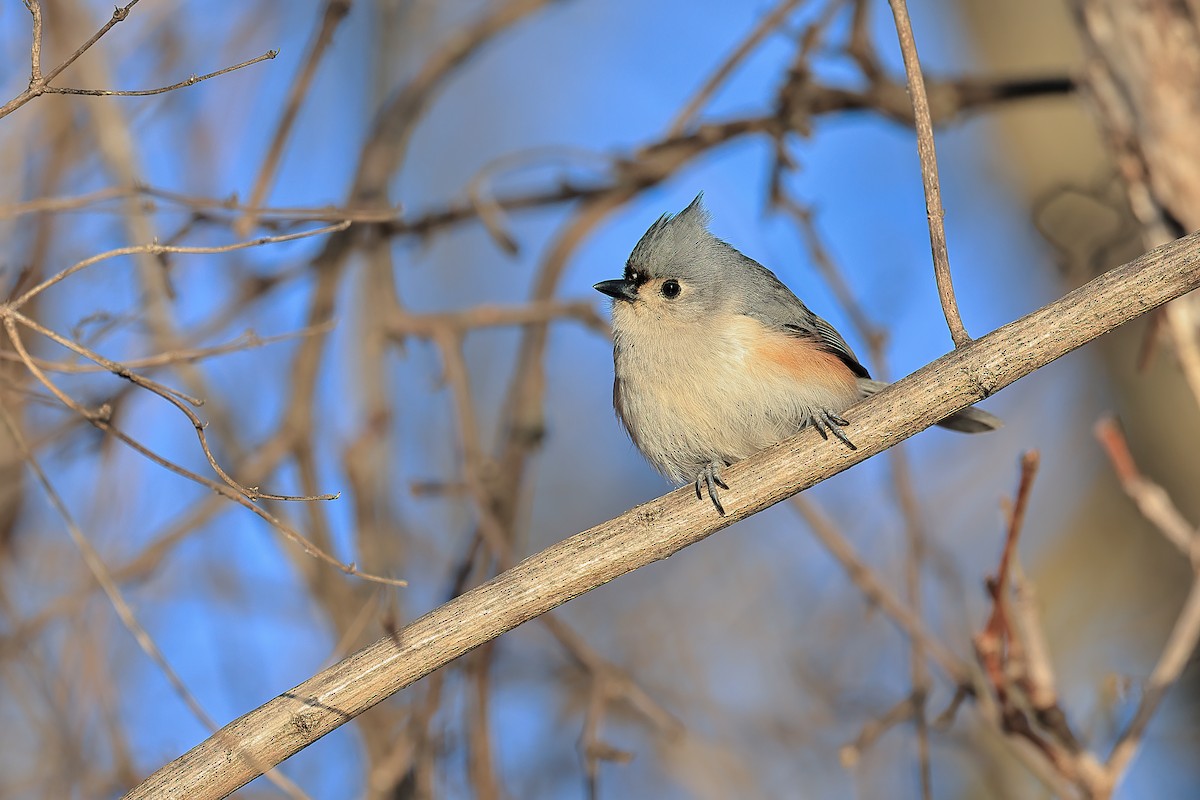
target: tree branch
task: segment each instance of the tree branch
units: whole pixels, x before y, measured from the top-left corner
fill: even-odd
[[[960,347],[971,341],[961,319],[953,289],[944,224],[944,210],[941,199],[931,113],[912,28],[905,0],[889,0],[893,12],[911,97],[924,190],[936,284],[943,311],[955,346]]]
[[[255,764],[276,764],[403,688],[484,643],[580,595],[640,567],[665,558],[723,528],[838,473],[928,427],[1120,325],[1200,285],[1200,236],[1199,232],[1161,247],[1080,287],[1063,298],[950,353],[847,411],[858,450],[851,451],[808,430],[729,468],[725,476],[732,488],[725,495],[726,517],[694,499],[690,486],[680,489],[543,550],[486,583],[458,597],[229,724],[222,731],[155,773],[126,796],[127,800],[180,797],[195,800],[224,797],[258,775]],[[242,744],[233,752],[225,744],[231,740]]]

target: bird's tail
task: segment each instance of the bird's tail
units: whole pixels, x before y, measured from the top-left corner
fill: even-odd
[[[1003,422],[999,417],[976,407],[970,406],[948,417],[936,424],[942,427],[965,433],[980,433],[1002,428]],[[867,397],[880,391],[890,384],[865,378],[859,378],[858,384],[863,396]]]

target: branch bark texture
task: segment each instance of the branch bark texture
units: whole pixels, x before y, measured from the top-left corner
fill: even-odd
[[[848,411],[849,432],[859,448],[854,452],[809,430],[729,468],[724,475],[731,488],[723,494],[727,516],[719,516],[709,503],[697,502],[690,487],[675,491],[547,548],[486,583],[458,597],[234,721],[132,790],[126,800],[173,798],[200,800],[224,797],[257,776],[262,768],[275,765],[403,688],[476,647],[596,587],[673,553],[890,447],[1141,314],[1200,286],[1200,232],[1170,243],[1101,276],[1055,302],[951,352]]]

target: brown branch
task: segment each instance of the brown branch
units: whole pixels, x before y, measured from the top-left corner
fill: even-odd
[[[40,0],[24,0],[25,5],[32,15],[31,56],[31,86],[42,81],[41,60],[41,54],[43,30],[43,24]]]
[[[953,288],[944,224],[944,214],[938,177],[932,118],[911,24],[905,0],[889,0],[892,9],[904,62],[908,86],[912,102],[925,197],[936,283],[940,301],[955,346],[960,347],[970,342],[971,338],[963,326]]]
[[[331,565],[343,572],[369,581],[397,587],[406,586],[406,581],[378,576],[359,570],[357,565],[343,563],[309,541],[252,501],[240,490],[205,478],[155,453],[112,424],[112,406],[106,403],[95,409],[89,409],[79,404],[63,392],[41,372],[33,362],[17,331],[13,313],[2,315],[3,326],[10,340],[29,372],[58,398],[66,406],[100,430],[108,433],[160,466],[233,500],[262,518],[299,546],[308,555]],[[7,310],[3,305],[0,310]]]
[[[922,619],[890,590],[876,572],[865,563],[851,544],[806,497],[792,497],[792,504],[804,518],[822,546],[845,570],[849,579],[859,590],[867,601],[878,609],[912,641],[918,643],[929,658],[955,686],[967,687],[971,685],[970,665],[946,647],[929,632]]]
[[[1009,521],[1009,526],[1002,553],[999,567],[990,592],[995,600],[1004,595],[1008,586],[1010,573],[1013,569],[1016,559],[1018,541],[1023,528],[1025,516],[1032,487],[1040,465],[1040,453],[1036,450],[1029,450],[1022,454],[1020,477]],[[996,606],[997,622],[1003,617],[1001,609],[1004,604],[1000,603]],[[989,623],[988,628],[994,627]],[[1007,627],[1005,622],[1002,627]]]
[[[201,406],[203,401],[166,386],[136,373],[123,364],[112,361],[41,325],[17,311],[10,309],[0,309],[0,313],[11,340],[17,344],[11,323],[16,322],[93,362],[111,373],[161,397],[182,412],[193,426],[203,452],[211,467],[227,485],[250,500],[311,501],[337,499],[338,494],[315,494],[307,496],[283,495],[263,492],[256,487],[244,486],[229,475],[220,465],[210,448],[205,430],[207,426],[189,406]],[[38,379],[60,398],[66,395],[59,390],[39,371],[36,375]],[[84,416],[91,420],[90,412],[83,411]],[[80,410],[72,404],[67,404],[74,410]],[[31,362],[25,361],[28,368]]]
[[[31,47],[31,79],[29,87],[19,95],[0,107],[0,118],[4,117],[47,91],[49,83],[77,59],[118,23],[126,19],[130,10],[141,0],[132,0],[124,6],[115,8],[111,17],[99,30],[66,59],[44,76],[40,76],[41,34],[41,22],[40,3],[36,0],[29,0],[26,4],[34,18],[33,27],[33,43]]]
[[[1162,487],[1144,478],[1138,469],[1122,432],[1115,420],[1108,418],[1097,423],[1094,432],[1104,449],[1123,489],[1146,519],[1158,528],[1165,538],[1178,549],[1195,566],[1200,570],[1200,536],[1195,529],[1183,516]]]
[[[1105,765],[1109,789],[1115,788],[1136,756],[1148,726],[1166,694],[1179,678],[1200,641],[1200,534],[1186,521],[1165,490],[1140,474],[1119,428],[1111,419],[1097,423],[1096,434],[1105,448],[1123,488],[1146,518],[1190,560],[1193,572],[1191,588],[1156,664],[1142,688],[1141,698],[1133,717],[1118,739]]]
[[[119,363],[128,369],[143,368],[150,369],[185,362],[191,363],[228,354],[244,352],[299,338],[329,333],[333,325],[325,324],[269,336],[260,336],[251,330],[224,344],[168,351],[146,356],[125,359]],[[31,361],[44,371],[73,374],[104,372],[111,370],[99,364],[83,364],[64,361],[50,361],[34,357]],[[22,361],[16,353],[0,350],[0,360]]]
[[[351,195],[352,204],[374,205],[384,198],[389,180],[403,162],[411,133],[447,77],[452,74],[483,46],[493,41],[502,32],[554,0],[510,0],[504,3],[496,4],[477,20],[453,34],[425,62],[413,80],[395,95],[377,114],[377,121],[362,152],[355,175]]]
[[[333,38],[334,32],[351,9],[352,0],[326,0],[319,28],[303,60],[303,66],[289,89],[283,112],[278,123],[267,152],[253,184],[248,203],[252,207],[258,206],[266,195],[277,170],[284,148],[319,65]],[[234,230],[239,236],[247,236],[257,219],[252,213],[248,213],[235,223]]]
[[[161,255],[170,253],[181,254],[217,254],[275,243],[285,242],[332,233],[339,233],[350,227],[349,221],[286,235],[262,237],[251,240],[216,246],[183,246],[163,245],[155,243],[129,246],[108,251],[89,257],[54,275],[28,290],[19,297],[4,305],[13,309],[18,309],[42,292],[76,273],[103,261],[121,256],[139,254]]]
[[[667,137],[673,137],[683,133],[687,125],[742,61],[768,36],[785,22],[788,16],[803,0],[783,0],[768,13],[762,17],[756,26],[722,62],[677,114],[674,120],[668,129]]]
[[[256,776],[237,756],[244,750],[254,762],[278,763],[396,692],[474,648],[590,590],[673,553],[888,448],[1126,322],[1200,285],[1200,234],[1192,234],[1103,275],[1058,300],[943,357],[847,411],[859,450],[849,451],[809,430],[729,468],[725,517],[697,500],[687,486],[547,548],[229,724],[223,730],[242,745],[234,754],[217,739],[208,739],[154,774],[127,795],[127,800],[174,797],[195,800],[225,796]]]
[[[973,640],[975,651],[996,697],[1002,732],[1027,742],[1064,778],[1092,790],[1095,774],[1094,759],[1082,753],[1055,696],[1053,674],[1032,600],[1032,590],[1021,573],[1017,550],[1030,495],[1040,462],[1039,451],[1031,450],[1022,454],[1019,481],[1014,500],[1008,510],[1008,528],[996,576],[989,578],[986,585],[993,608],[983,629]],[[1023,690],[1034,714],[1031,720],[1013,687]],[[1035,721],[1047,730],[1038,730]]]
[[[103,201],[141,195],[162,199],[202,214],[225,212],[291,222],[324,222],[345,221],[378,223],[389,236],[422,236],[480,218],[482,205],[470,196],[416,216],[405,217],[396,208],[335,206],[306,207],[260,206],[238,202],[237,198],[188,195],[159,187],[137,185],[124,188],[113,187],[73,197],[51,197],[0,206],[0,219],[33,213],[78,210]],[[550,187],[488,199],[487,211],[514,211],[536,209],[594,197],[621,189],[635,175],[642,186],[655,182],[644,177],[655,172],[655,164],[665,152],[672,155],[672,170],[716,147],[748,135],[778,133],[780,121],[775,113],[703,124],[688,133],[649,144],[622,161],[622,170],[608,180],[585,183],[563,180]],[[968,78],[931,84],[935,123],[953,120],[968,112],[1001,102],[1068,93],[1076,88],[1071,78],[990,79]],[[860,111],[876,112],[908,126],[913,123],[913,112],[901,85],[884,82],[861,91],[832,86],[804,85],[805,113],[811,116]]]
[[[0,403],[0,420],[12,437],[24,460],[37,479],[52,506],[61,518],[90,573],[103,590],[119,620],[134,638],[139,647],[156,666],[180,699],[202,725],[218,736],[217,725],[166,658],[164,653],[138,618],[119,587],[111,571],[77,523],[27,443],[7,405]],[[306,800],[308,796],[294,783],[271,765],[254,762],[252,767],[264,770],[268,779],[289,796],[297,800]]]
[[[145,90],[110,90],[44,86],[41,93],[50,94],[102,97],[136,97],[157,95],[194,85],[201,82],[248,67],[266,60],[273,60],[278,54],[279,50],[269,50],[265,53],[249,60],[203,75],[192,75],[182,81],[169,85]]]
[[[449,331],[461,334],[469,330],[484,328],[544,324],[557,320],[575,320],[594,332],[610,335],[609,322],[599,313],[593,301],[549,301],[534,301],[517,307],[486,304],[478,305],[465,310],[424,314],[402,313],[388,322],[387,332],[394,337],[417,336],[434,339],[440,331]]]

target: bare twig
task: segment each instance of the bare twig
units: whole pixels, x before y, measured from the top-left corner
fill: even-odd
[[[99,429],[113,435],[136,451],[163,467],[232,499],[257,514],[302,548],[305,553],[329,564],[348,574],[359,576],[365,580],[398,587],[407,585],[406,581],[377,576],[360,571],[356,565],[343,563],[312,543],[251,501],[243,491],[202,477],[156,454],[114,426],[111,421],[112,409],[107,403],[96,409],[89,409],[79,404],[63,392],[38,369],[27,352],[17,331],[14,317],[11,313],[3,316],[3,324],[11,342],[28,370],[65,405]]]
[[[480,217],[479,203],[469,197],[406,219],[394,208],[379,204],[368,207],[353,205],[312,207],[254,206],[238,202],[235,197],[209,197],[188,195],[158,187],[140,185],[105,189],[75,197],[46,198],[0,206],[0,219],[38,212],[59,212],[81,209],[106,200],[145,195],[165,200],[200,213],[225,212],[279,220],[324,222],[341,221],[380,223],[391,236],[424,236]],[[695,130],[648,145],[626,159],[619,173],[608,180],[583,183],[564,180],[553,186],[492,198],[489,204],[506,212],[540,208],[606,194],[626,187],[630,180],[648,181],[647,175],[658,175],[658,181],[684,163],[716,147],[748,135],[760,134],[777,135],[781,127],[777,113],[763,114],[698,125]],[[969,111],[1003,102],[1074,92],[1074,82],[1066,78],[981,80],[972,78],[938,84],[943,96],[935,121],[954,119]],[[904,95],[899,87],[861,91],[817,84],[805,86],[806,114],[812,116],[855,111],[875,111],[904,124],[912,124],[912,104],[895,99]]]
[[[41,75],[41,40],[42,26],[40,0],[30,0],[25,4],[33,16],[33,43],[31,47],[31,79],[29,87],[19,95],[0,107],[1,119],[45,92],[49,83],[76,60],[119,22],[123,21],[139,0],[131,0],[124,6],[115,8],[111,17],[99,30],[66,59],[45,75]]]
[[[1022,454],[1020,465],[1021,470],[1018,486],[1009,521],[1008,533],[1006,537],[998,572],[994,580],[993,597],[1004,595],[1007,589],[1010,574],[1016,561],[1018,540],[1024,525],[1024,520],[1032,488],[1040,463],[1040,453],[1036,450],[1029,450]]]
[[[1103,446],[1122,487],[1146,519],[1156,526],[1166,539],[1178,549],[1195,568],[1200,568],[1200,537],[1193,526],[1185,519],[1164,489],[1142,476],[1137,467],[1121,429],[1114,419],[1107,418],[1099,421],[1095,427],[1095,435]]]
[[[181,362],[192,362],[269,346],[277,343],[304,337],[328,333],[332,326],[326,324],[270,336],[260,336],[250,330],[235,339],[219,345],[182,349],[122,360],[119,364],[130,369],[146,369],[167,366]],[[75,374],[112,371],[98,363],[91,364],[62,361],[49,361],[35,357],[31,359],[40,369],[50,372]],[[0,350],[0,360],[21,361],[17,354]]]
[[[394,337],[417,336],[434,338],[440,330],[448,330],[461,333],[480,328],[542,324],[558,320],[573,320],[598,333],[609,335],[608,321],[600,314],[592,301],[561,301],[547,300],[515,306],[478,305],[464,311],[423,314],[405,313],[393,319],[388,327],[388,332]]]
[[[720,64],[678,113],[668,129],[668,138],[680,135],[704,105],[728,78],[741,62],[753,52],[755,48],[786,21],[789,15],[804,0],[783,0],[761,18],[754,28]]]
[[[125,255],[144,254],[160,255],[169,253],[184,254],[209,254],[224,253],[268,244],[279,243],[344,231],[351,226],[349,221],[309,230],[276,236],[270,236],[218,246],[176,246],[153,243],[119,248],[95,255],[81,261],[45,280],[5,305],[14,310],[20,308],[42,292],[78,272],[106,260]]]
[[[0,419],[20,450],[25,461],[38,480],[51,504],[62,519],[87,568],[104,592],[121,622],[134,638],[140,648],[158,668],[175,692],[196,718],[210,731],[217,731],[217,726],[179,676],[149,633],[138,619],[103,560],[80,528],[28,445],[7,406],[0,402]],[[270,781],[291,797],[303,800],[308,797],[298,786],[271,765],[252,762],[254,769],[263,770]]]
[[[352,0],[326,0],[320,19],[320,25],[303,60],[303,66],[290,87],[283,111],[265,157],[260,166],[249,196],[248,206],[257,207],[266,196],[282,156],[287,141],[320,63],[333,38],[334,32],[351,9]],[[257,220],[252,211],[247,213],[234,223],[234,232],[240,236],[247,236]]]
[[[185,415],[194,428],[202,450],[211,467],[225,483],[240,494],[253,501],[264,499],[282,501],[316,501],[337,499],[338,494],[317,494],[306,496],[285,495],[263,492],[257,488],[244,486],[229,475],[220,465],[210,448],[205,430],[206,425],[190,407],[202,405],[202,400],[184,394],[134,372],[125,365],[108,359],[45,327],[17,311],[7,307],[0,312],[10,339],[19,350],[19,355],[28,356],[17,337],[13,323],[18,323],[97,364],[112,373],[165,399]],[[66,395],[27,359],[26,364],[36,377],[60,399]],[[92,413],[68,402],[68,406],[92,420]]]
[[[1105,765],[1109,786],[1114,788],[1120,781],[1140,749],[1146,729],[1166,694],[1179,678],[1200,641],[1200,534],[1187,522],[1164,490],[1140,474],[1119,428],[1113,420],[1102,420],[1096,427],[1096,434],[1105,448],[1122,487],[1144,515],[1170,542],[1178,547],[1191,562],[1193,577],[1190,590],[1156,665],[1142,688],[1140,701],[1133,717],[1118,739]]]
[[[113,90],[44,86],[41,90],[43,94],[52,94],[99,97],[137,97],[161,94],[197,84],[204,81],[248,67],[266,60],[273,60],[278,54],[279,50],[268,50],[266,53],[246,61],[203,75],[192,75],[181,81],[169,85],[151,89],[137,90]]]
[[[1042,754],[1048,763],[1068,780],[1089,786],[1094,771],[1087,768],[1091,764],[1077,754],[1078,746],[1053,693],[1053,677],[1028,586],[1021,575],[1017,551],[1029,499],[1040,461],[1039,451],[1031,450],[1022,454],[1018,486],[1008,517],[1008,528],[996,576],[988,579],[987,589],[993,607],[983,630],[973,640],[976,652],[998,701],[1002,732],[1021,738]],[[1038,722],[1046,725],[1057,739],[1051,739],[1035,727],[1012,691],[1014,685],[1027,692]],[[1009,591],[1010,581],[1023,589],[1019,612],[1014,610]],[[1031,668],[1028,654],[1032,650],[1037,661],[1036,668]],[[1036,640],[1028,643],[1024,634],[1028,634]]]
[[[791,503],[804,518],[812,531],[824,548],[845,570],[849,579],[859,590],[867,601],[876,607],[912,641],[918,643],[929,658],[955,686],[969,687],[972,683],[970,666],[929,632],[922,619],[890,590],[879,576],[862,559],[848,540],[842,536],[823,513],[810,501],[803,497],[793,497]]]
[[[30,86],[42,82],[41,54],[43,30],[42,13],[40,0],[24,0],[25,5],[32,15],[31,56],[31,73]]]
[[[944,226],[944,211],[941,198],[933,131],[933,124],[911,23],[905,0],[888,0],[892,9],[901,49],[913,108],[930,235],[936,283],[943,311],[955,346],[959,348],[972,340],[963,325],[954,293]]]

